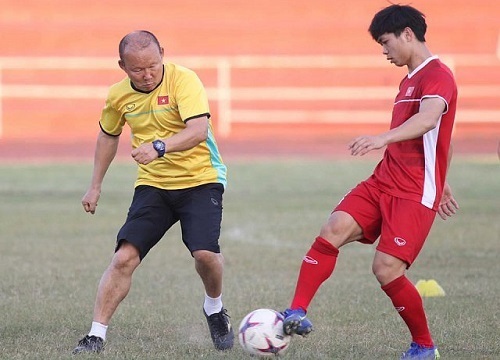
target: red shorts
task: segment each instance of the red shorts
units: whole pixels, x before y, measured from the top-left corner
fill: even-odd
[[[344,211],[352,216],[362,229],[364,238],[360,242],[372,244],[380,237],[377,250],[403,260],[410,266],[416,258],[421,250],[435,218],[436,212],[415,201],[395,197],[381,191],[365,182],[361,182],[344,197],[333,211]]]

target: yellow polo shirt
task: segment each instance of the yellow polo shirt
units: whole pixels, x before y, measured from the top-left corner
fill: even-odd
[[[167,138],[183,130],[190,119],[205,116],[210,117],[208,99],[202,82],[192,70],[167,62],[164,66],[164,73],[162,81],[155,89],[148,93],[141,92],[134,89],[128,77],[111,86],[100,120],[100,127],[106,133],[113,136],[119,136],[126,122],[130,128],[132,136],[132,146],[135,148],[144,143],[151,142],[157,139]],[[138,175],[135,185],[148,185],[169,190],[188,188],[209,183],[220,183],[226,186],[226,167],[222,161],[214,135],[211,121],[209,120],[208,136],[206,140],[193,148],[185,151],[167,153],[164,157],[157,159],[146,165],[139,164]]]

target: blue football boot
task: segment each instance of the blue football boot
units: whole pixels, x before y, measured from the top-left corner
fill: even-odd
[[[283,326],[284,334],[291,335],[295,334],[305,336],[309,334],[313,330],[313,326],[310,320],[306,316],[306,312],[301,309],[286,309],[283,313],[284,319]]]
[[[414,342],[412,342],[409,349],[405,352],[404,352],[400,358],[400,360],[406,360],[410,359],[417,360],[436,360],[440,359],[440,355],[438,350],[435,346],[431,347],[425,347]]]

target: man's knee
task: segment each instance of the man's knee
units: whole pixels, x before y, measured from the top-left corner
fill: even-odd
[[[378,281],[382,286],[387,284],[399,277],[403,275],[406,269],[406,263],[403,261],[393,256],[379,252],[377,252],[375,256],[374,260],[372,264],[372,271]]]
[[[335,247],[339,248],[344,245],[362,238],[362,230],[350,214],[340,211],[336,211],[331,214],[327,221],[322,227],[320,232],[320,236],[332,243]]]
[[[140,263],[140,256],[139,251],[134,245],[130,243],[123,239],[118,245],[112,261],[112,266],[118,269],[135,269]]]
[[[203,263],[210,263],[215,262],[222,263],[223,259],[222,254],[219,253],[215,253],[211,251],[205,250],[197,250],[192,253],[192,254],[195,260],[195,261]]]

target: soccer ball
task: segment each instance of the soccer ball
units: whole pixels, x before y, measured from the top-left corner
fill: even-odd
[[[288,347],[290,343],[291,336],[284,334],[283,329],[283,324],[284,318],[282,314],[272,309],[257,309],[246,315],[240,323],[238,336],[241,346],[250,354],[263,357],[283,354]]]

